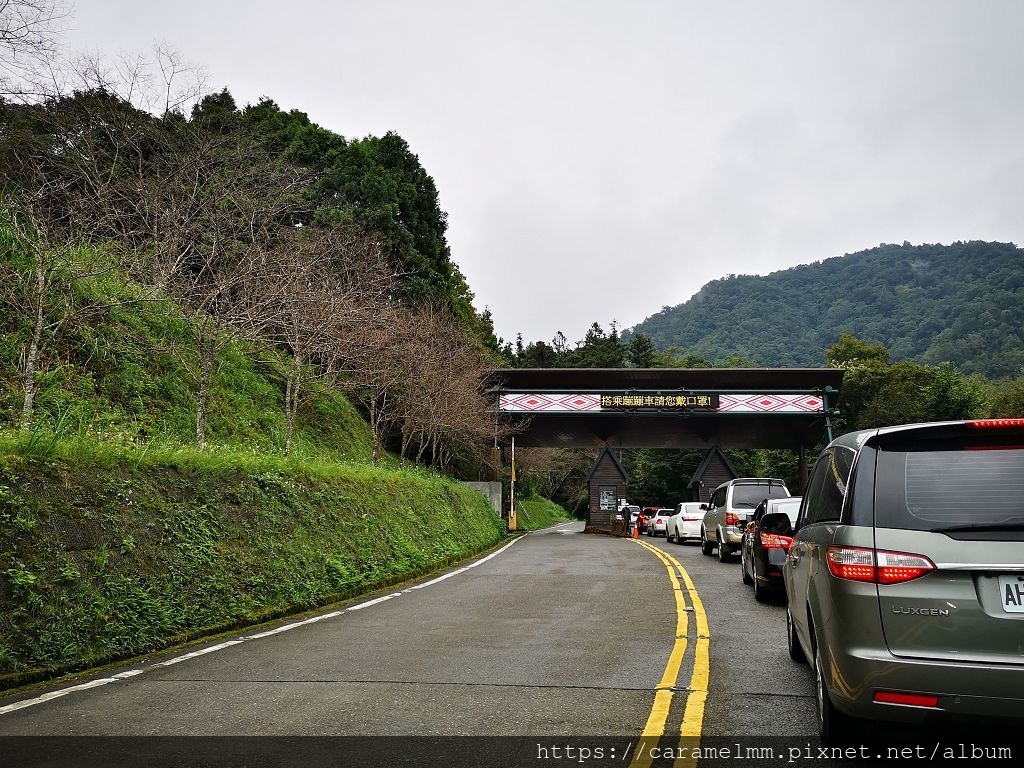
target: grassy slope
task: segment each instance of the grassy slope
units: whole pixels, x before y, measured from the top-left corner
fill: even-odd
[[[505,533],[484,496],[457,483],[422,474],[343,465],[303,465],[281,461],[223,460],[215,464],[182,453],[112,457],[108,451],[89,459],[78,446],[72,460],[56,455],[46,458],[0,455],[0,524],[4,579],[0,579],[0,689],[40,670],[61,671],[146,652],[173,642],[323,604],[447,565],[493,546]]]
[[[208,449],[194,449],[194,385],[183,363],[195,362],[194,348],[169,302],[118,304],[134,294],[132,285],[109,272],[80,287],[74,300],[81,305],[116,305],[68,324],[46,351],[33,430],[24,436],[0,431],[0,689],[43,676],[145,652],[181,640],[317,605],[413,576],[484,550],[503,538],[503,526],[482,495],[432,473],[369,467],[370,437],[366,423],[341,393],[311,384],[301,410],[293,455],[284,458],[283,382],[274,356],[233,342],[222,356],[214,378],[208,425]],[[15,312],[0,312],[0,418],[13,425],[20,408],[16,363],[27,328]]]
[[[532,496],[526,499],[517,500],[516,506],[517,514],[516,518],[517,526],[520,530],[536,530],[572,519],[562,507],[549,500],[536,496]]]

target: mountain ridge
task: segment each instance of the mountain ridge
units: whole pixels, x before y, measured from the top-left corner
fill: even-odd
[[[773,272],[766,276],[732,275],[707,283],[685,303],[663,309],[622,334],[624,339],[643,333],[661,350],[675,347],[685,354],[717,361],[738,354],[763,367],[816,366],[825,364],[824,351],[844,333],[885,345],[893,360],[909,360],[930,365],[950,361],[965,372],[995,377],[1016,376],[1024,364],[1024,251],[1012,243],[960,241],[950,244],[882,244],[874,248]]]

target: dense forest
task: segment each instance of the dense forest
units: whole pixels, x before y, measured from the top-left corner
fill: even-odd
[[[649,338],[660,351],[675,348],[713,361],[739,355],[760,367],[819,366],[824,363],[823,352],[844,333],[884,345],[893,359],[934,365],[949,361],[965,372],[995,377],[1016,376],[1024,363],[1024,251],[1011,244],[972,241],[943,245],[888,245],[762,276],[733,275],[708,283],[685,304],[665,308],[622,335],[627,340],[639,333]]]
[[[272,443],[288,455],[312,387],[344,395],[361,409],[372,431],[374,462],[389,451],[415,463],[476,474],[490,459],[496,426],[480,382],[499,355],[489,316],[475,312],[472,294],[450,253],[436,186],[404,139],[395,133],[352,140],[315,125],[300,111],[284,112],[270,99],[240,108],[226,89],[209,94],[168,79],[158,87],[143,68],[128,70],[78,65],[53,84],[0,98],[0,333],[0,413],[17,433],[59,428],[81,432],[114,418],[132,440],[170,431],[183,440],[179,417],[168,427],[166,394],[190,405],[194,418],[194,444],[202,450],[211,436],[211,421],[227,396],[222,375],[228,356],[242,354],[280,385],[286,433]],[[158,53],[157,70],[176,72],[173,57]],[[68,409],[68,400],[92,405]]]

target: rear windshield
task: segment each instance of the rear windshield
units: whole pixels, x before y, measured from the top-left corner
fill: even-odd
[[[781,512],[787,514],[793,524],[795,523],[800,509],[801,499],[795,499],[792,501],[786,501],[777,503],[773,508],[773,512]]]
[[[939,530],[961,526],[1024,525],[1024,446],[984,446],[962,447],[945,446],[938,450],[880,450],[876,474],[876,526],[920,530]]]
[[[791,496],[785,486],[778,484],[769,485],[765,484],[738,484],[733,486],[732,506],[736,508],[747,507],[752,509],[757,507],[761,501],[767,498],[787,498]]]

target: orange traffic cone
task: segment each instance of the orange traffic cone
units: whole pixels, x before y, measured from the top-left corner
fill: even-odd
[[[639,538],[639,529],[638,524],[637,526],[633,526],[632,531],[632,538]]]

